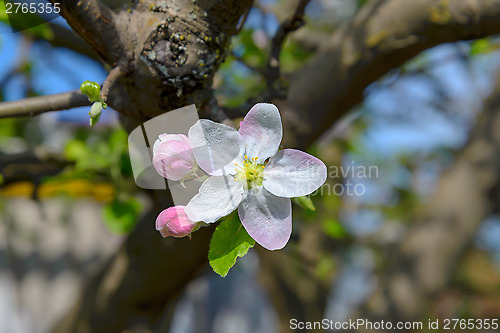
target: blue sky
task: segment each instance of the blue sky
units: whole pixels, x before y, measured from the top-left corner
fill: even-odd
[[[33,78],[32,82],[34,90],[41,95],[59,93],[79,88],[82,81],[89,80],[102,83],[106,77],[106,73],[103,67],[95,61],[64,48],[52,48],[48,43],[36,42],[31,48],[29,56],[33,64]],[[0,69],[0,80],[17,64],[22,35],[18,33],[13,33],[9,26],[0,22],[0,37],[1,41],[0,56],[0,61],[3,65]],[[55,113],[59,120],[83,122],[88,123],[88,107],[84,107]],[[22,89],[23,83],[21,77],[17,77],[9,82],[5,88],[5,100],[16,100],[23,97]],[[112,118],[109,112],[103,112],[102,123]],[[62,21],[61,17],[55,21]]]

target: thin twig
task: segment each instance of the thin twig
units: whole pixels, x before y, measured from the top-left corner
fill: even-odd
[[[111,87],[119,78],[123,73],[121,69],[120,65],[118,65],[112,69],[105,80],[102,86],[101,92],[101,96],[104,101],[106,101]]]
[[[280,98],[284,98],[284,94],[275,87],[276,82],[280,79],[280,60],[279,60],[282,47],[288,34],[300,28],[304,23],[303,19],[306,5],[308,4],[310,0],[298,0],[297,6],[292,17],[283,21],[280,25],[276,33],[271,42],[269,58],[266,66],[267,76],[266,74],[268,88],[272,94]]]
[[[57,94],[28,98],[20,100],[0,103],[0,118],[15,117],[21,117],[34,116],[45,112],[54,111],[66,110],[74,107],[87,106],[91,105],[87,96],[82,93],[78,90],[74,90],[68,92]]]

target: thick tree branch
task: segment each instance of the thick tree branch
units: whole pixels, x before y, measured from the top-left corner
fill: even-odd
[[[166,306],[174,306],[177,297],[187,283],[196,276],[207,263],[208,247],[214,225],[202,229],[193,234],[192,240],[187,238],[179,239],[169,238],[163,239],[154,228],[154,221],[159,212],[173,203],[165,200],[169,193],[157,191],[154,207],[142,218],[137,227],[119,250],[100,272],[94,277],[82,292],[80,300],[54,330],[55,333],[77,332],[84,333],[113,332],[149,332],[146,327],[153,328]]]
[[[99,0],[91,0],[69,1],[62,2],[55,0],[51,0],[52,3],[60,3],[61,13],[71,27],[110,65],[114,65],[123,55],[124,51],[116,28],[113,14],[111,10]]]
[[[304,148],[313,142],[336,121],[362,100],[364,88],[392,69],[403,64],[421,51],[442,43],[479,38],[500,33],[500,0],[419,0],[411,1],[389,0],[379,0],[367,3],[351,22],[340,28],[335,32],[308,65],[295,73],[291,81],[289,92],[288,105],[290,110],[289,125],[295,129],[296,137],[292,145]]]
[[[57,94],[35,97],[28,98],[20,100],[0,103],[0,118],[13,117],[21,117],[34,116],[46,112],[64,110],[76,107],[91,105],[87,96],[83,94],[78,90]]]
[[[58,47],[62,47],[67,48],[95,60],[101,60],[96,53],[82,38],[72,31],[65,28],[57,24],[49,22],[48,24],[53,32],[53,37],[47,41],[53,46]]]

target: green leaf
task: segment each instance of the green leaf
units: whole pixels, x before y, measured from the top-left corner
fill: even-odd
[[[211,239],[208,257],[210,265],[214,271],[222,277],[225,277],[228,273],[231,267],[235,264],[237,257],[243,257],[255,244],[255,240],[250,237],[245,229],[240,222],[237,214],[233,214],[227,219],[222,221],[216,229]]]
[[[90,152],[88,148],[84,142],[77,140],[71,140],[66,144],[64,152],[64,155],[68,160],[73,161],[77,161],[88,158],[90,156]]]
[[[330,237],[334,239],[340,239],[344,238],[348,236],[347,232],[340,222],[335,219],[331,218],[329,218],[322,223],[322,226],[325,233]]]
[[[476,40],[471,43],[469,52],[471,56],[475,56],[489,53],[493,51],[497,48],[490,38],[485,38],[477,40]]]
[[[292,199],[292,202],[303,208],[307,210],[315,211],[316,209],[312,201],[309,196],[304,196],[300,197],[296,197]]]
[[[113,232],[120,234],[125,234],[130,232],[135,226],[137,222],[139,213],[140,213],[142,206],[138,200],[134,198],[130,198],[125,201],[116,200],[111,202],[104,206],[102,212],[104,221],[107,227]]]
[[[97,114],[96,116],[92,116],[91,115],[90,120],[89,122],[91,127],[94,127],[97,122],[99,121],[101,114],[101,113]]]
[[[100,91],[101,89],[99,84],[95,82],[89,81],[85,81],[81,84],[80,88],[81,92],[89,97],[90,102],[96,102],[101,100]]]

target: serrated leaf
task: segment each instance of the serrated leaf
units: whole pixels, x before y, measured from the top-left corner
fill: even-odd
[[[222,277],[225,277],[228,273],[230,269],[236,262],[237,257],[243,257],[255,244],[255,240],[250,237],[245,229],[240,222],[237,214],[234,214],[219,224],[212,236],[208,257],[210,265],[214,271]]]

